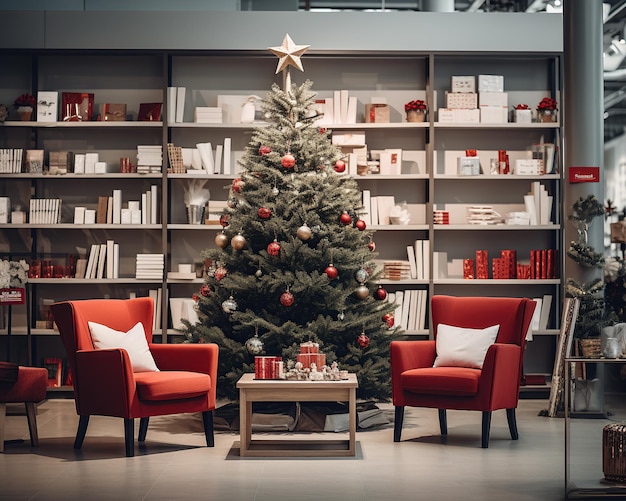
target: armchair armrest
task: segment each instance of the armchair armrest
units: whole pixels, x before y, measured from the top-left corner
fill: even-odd
[[[114,349],[76,351],[76,369],[77,373],[74,378],[75,384],[76,407],[79,415],[88,415],[95,414],[127,418],[131,417],[130,408],[136,393],[136,388],[134,375],[128,354],[124,349]]]
[[[405,371],[410,369],[432,367],[435,359],[436,351],[435,340],[423,340],[421,341],[392,341],[390,344],[390,354],[392,382],[392,397],[394,405],[403,406],[404,399],[402,395],[403,390],[400,380],[401,374]]]
[[[213,343],[206,343],[202,344],[151,344],[150,349],[156,363],[160,370],[173,370],[199,372],[207,374],[212,377],[212,381],[217,381],[218,361],[218,345]]]
[[[489,400],[493,408],[511,408],[516,406],[519,394],[519,388],[521,380],[521,364],[523,352],[520,346],[512,344],[495,343],[489,347],[484,361],[479,383],[480,392],[487,391],[490,393]]]

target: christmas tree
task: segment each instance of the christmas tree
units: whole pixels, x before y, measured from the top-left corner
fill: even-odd
[[[190,342],[216,342],[220,348],[219,394],[228,398],[237,399],[236,382],[244,372],[254,372],[254,356],[263,354],[281,356],[286,362],[295,360],[301,343],[311,341],[318,343],[320,352],[325,353],[328,366],[335,360],[341,368],[356,373],[359,383],[358,397],[386,400],[390,397],[389,343],[396,333],[392,327],[394,305],[386,300],[387,292],[376,283],[380,275],[373,261],[376,256],[372,234],[360,217],[363,211],[361,193],[355,180],[347,174],[341,151],[331,143],[331,132],[314,124],[320,116],[314,111],[315,95],[308,80],[300,85],[290,84],[289,65],[302,69],[299,57],[309,46],[295,46],[287,34],[282,46],[269,49],[280,57],[277,72],[283,70],[285,89],[275,84],[262,102],[264,118],[270,125],[256,128],[240,162],[241,174],[230,186],[228,205],[221,217],[223,231],[215,237],[216,247],[205,250],[202,257],[212,264],[197,299],[202,321],[187,328],[186,335]]]

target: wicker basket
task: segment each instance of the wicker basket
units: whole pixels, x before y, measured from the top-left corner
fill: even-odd
[[[607,425],[603,429],[603,472],[607,481],[618,482],[626,482],[626,424],[612,423]]]
[[[600,338],[590,338],[586,339],[580,339],[580,347],[582,356],[586,358],[600,358],[601,354],[601,342]]]

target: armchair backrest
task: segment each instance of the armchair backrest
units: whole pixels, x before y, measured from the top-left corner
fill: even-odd
[[[59,302],[51,305],[50,309],[59,330],[61,338],[67,353],[69,366],[72,374],[76,374],[76,351],[94,349],[88,325],[89,321],[99,323],[116,330],[126,332],[138,322],[142,322],[148,343],[152,342],[152,331],[154,306],[152,298],[144,297],[133,299],[94,299]]]
[[[442,323],[454,326],[479,329],[499,324],[500,327],[496,341],[498,343],[514,344],[524,347],[526,335],[531,323],[535,302],[527,298],[472,297],[460,297],[437,295],[432,297],[431,306],[431,316],[435,339],[437,334],[437,326]]]

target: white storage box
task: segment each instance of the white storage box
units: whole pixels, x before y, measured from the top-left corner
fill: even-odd
[[[487,106],[508,107],[508,93],[503,92],[499,92],[481,91],[479,94],[479,101],[480,107]]]
[[[451,92],[456,93],[473,93],[476,91],[475,82],[475,76],[451,76]]]
[[[506,107],[497,107],[480,107],[480,123],[508,123],[508,111]]]
[[[477,108],[477,103],[478,101],[476,93],[467,92],[465,93],[458,93],[453,92],[449,93],[446,93],[446,108],[453,109],[472,109]]]
[[[490,92],[504,92],[504,79],[503,75],[478,75],[478,91],[481,92],[485,91]]]

